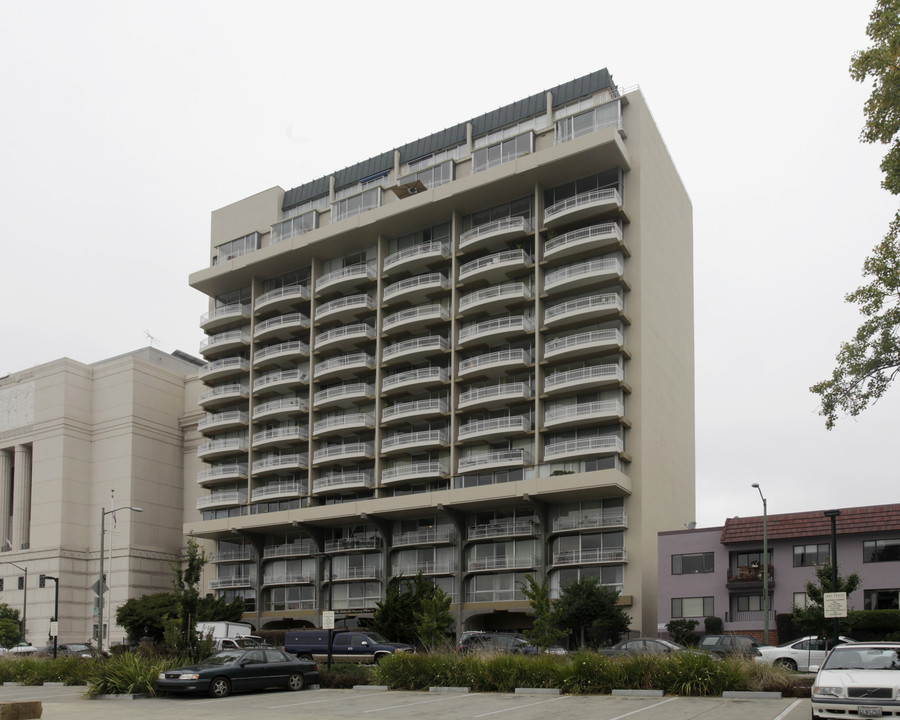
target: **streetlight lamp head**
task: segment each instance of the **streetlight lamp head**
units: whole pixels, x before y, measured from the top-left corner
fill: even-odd
[[[131,509],[135,512],[143,512],[143,508],[137,507],[132,507]]]
[[[751,487],[759,489],[760,487],[759,483],[752,483]]]

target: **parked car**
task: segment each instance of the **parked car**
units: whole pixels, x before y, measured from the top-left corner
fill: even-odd
[[[393,653],[413,652],[414,648],[410,644],[390,642],[377,632],[365,630],[341,631],[333,634],[332,651],[332,659],[336,662],[354,662],[368,664],[376,663]],[[285,636],[284,651],[303,659],[323,662],[328,656],[328,631],[320,629],[308,629],[296,631],[288,631]]]
[[[514,633],[493,632],[485,631],[471,631],[463,633],[457,647],[458,651],[463,653],[484,652],[494,652],[532,655],[540,653],[540,649],[536,646],[532,645],[521,635]]]
[[[158,690],[165,693],[205,693],[213,697],[225,697],[234,692],[279,687],[295,691],[300,690],[310,684],[316,684],[320,681],[316,662],[301,660],[279,649],[257,649],[221,651],[196,665],[170,669],[159,674],[156,684]]]
[[[760,655],[754,658],[755,661],[785,667],[791,670],[803,672],[808,672],[811,665],[821,665],[832,645],[829,640],[815,636],[808,636],[775,646],[759,647]],[[856,642],[851,638],[842,636],[838,639],[840,644]]]
[[[698,648],[701,651],[715,654],[721,657],[730,656],[737,656],[754,657],[760,655],[760,647],[764,647],[756,639],[749,636],[727,635],[706,635],[701,638]]]
[[[74,643],[58,643],[56,650],[58,657],[67,656],[72,656],[84,658],[89,658],[98,657],[99,653],[95,648],[88,644]],[[39,654],[44,655],[53,656],[53,645],[49,645],[39,649]]]
[[[33,654],[38,652],[39,648],[26,642],[20,642],[10,648],[8,652],[11,654]]]
[[[686,648],[679,644],[667,640],[655,638],[633,638],[621,642],[613,646],[606,648],[601,648],[600,652],[605,655],[610,656],[620,656],[642,654],[660,654],[685,652]]]
[[[821,668],[814,666],[809,669],[817,671],[811,694],[812,718],[837,718],[896,717],[900,706],[900,642],[873,642],[836,645],[828,654]]]

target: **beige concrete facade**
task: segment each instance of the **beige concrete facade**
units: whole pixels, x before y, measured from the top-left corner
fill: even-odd
[[[619,591],[637,630],[653,633],[656,626],[657,532],[681,528],[694,517],[694,386],[691,204],[639,90],[620,93],[600,72],[505,108],[445,132],[415,143],[289,191],[274,187],[212,213],[211,266],[192,274],[190,284],[210,296],[210,312],[200,320],[204,330],[200,433],[194,477],[186,456],[185,486],[197,488],[194,513],[185,490],[185,532],[207,541],[212,557],[205,588],[247,601],[246,619],[261,627],[316,625],[329,602],[346,618],[370,613],[391,577],[423,572],[451,596],[458,629],[518,629],[528,625],[521,584],[526,574],[549,578],[554,596],[573,578],[590,576]]]
[[[40,574],[59,578],[59,642],[82,642],[96,636],[96,597],[91,587],[100,577],[101,512],[116,508],[140,507],[140,514],[125,510],[105,515],[107,584],[106,602],[112,626],[106,644],[124,641],[124,630],[115,624],[115,609],[130,598],[171,589],[171,563],[180,560],[183,544],[184,447],[182,421],[196,424],[196,393],[185,393],[191,377],[196,388],[196,363],[149,348],[88,365],[65,358],[13,374],[0,380],[0,525],[5,531],[0,554],[1,601],[26,613],[26,639],[34,645],[48,645],[49,623],[54,611],[54,582],[39,587]],[[27,590],[17,588],[24,575],[16,566],[27,570]]]

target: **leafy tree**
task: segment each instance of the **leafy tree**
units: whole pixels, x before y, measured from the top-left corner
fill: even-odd
[[[178,612],[177,602],[174,593],[167,592],[144,595],[138,598],[131,598],[118,608],[116,612],[116,620],[119,625],[125,628],[131,643],[138,643],[143,636],[151,637],[156,642],[163,642],[164,636],[166,619],[170,617],[176,617]]]
[[[836,358],[837,364],[830,379],[821,381],[809,389],[821,399],[820,414],[826,418],[826,428],[833,429],[840,411],[855,417],[884,395],[900,371],[900,244],[898,240],[900,217],[899,211],[890,224],[888,233],[863,264],[865,284],[845,297],[847,302],[857,304],[864,318],[851,341],[842,343]],[[850,67],[851,77],[860,83],[872,78],[872,91],[864,107],[866,121],[860,139],[867,143],[882,143],[890,146],[880,166],[884,174],[882,186],[894,195],[900,194],[900,76],[897,59],[900,54],[900,0],[878,0],[865,30],[873,45],[854,54]]]
[[[207,595],[199,600],[196,615],[196,621],[224,621],[239,622],[242,620],[245,609],[243,598],[236,598],[230,603],[226,602],[225,598],[208,593]]]
[[[5,603],[0,603],[0,646],[8,648],[23,640],[23,636],[21,630],[19,611]]]
[[[392,641],[401,642],[417,645],[434,641],[438,634],[445,634],[454,620],[449,612],[449,598],[429,580],[420,573],[414,577],[397,576],[391,579],[386,589],[384,601],[378,602],[372,618],[371,627]],[[446,613],[440,612],[445,605]],[[423,631],[427,639],[422,636]]]
[[[579,648],[616,643],[623,632],[627,631],[632,620],[617,603],[620,594],[613,589],[600,585],[597,578],[587,577],[574,581],[565,587],[554,607],[554,620],[556,625],[569,632],[577,635]]]
[[[198,586],[200,582],[202,569],[207,561],[205,553],[199,546],[194,538],[190,538],[188,542],[186,561],[183,567],[179,565],[171,565],[172,569],[175,574],[173,581],[174,593],[177,607],[178,629],[179,638],[176,649],[193,649],[197,641],[195,627],[201,602]]]
[[[833,628],[833,618],[824,618],[824,594],[832,592],[845,592],[848,596],[858,588],[861,581],[856,572],[844,577],[838,575],[836,588],[832,576],[832,566],[829,561],[815,568],[816,582],[811,581],[806,583],[805,588],[809,601],[805,608],[794,607],[793,617],[794,623],[804,634],[828,636]]]
[[[681,618],[672,620],[666,624],[666,628],[672,640],[677,643],[684,645],[690,644],[690,640],[697,637],[694,631],[700,622],[694,620]]]
[[[532,628],[523,632],[529,642],[543,649],[562,644],[567,640],[569,633],[555,626],[553,609],[548,578],[544,577],[541,583],[537,583],[532,575],[528,574],[525,578],[526,582],[521,590],[530,603],[532,611],[529,615],[532,621]]]

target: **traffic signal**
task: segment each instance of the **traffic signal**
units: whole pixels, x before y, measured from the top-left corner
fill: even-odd
[[[46,577],[44,574],[40,574],[39,577],[39,588],[45,588]]]

